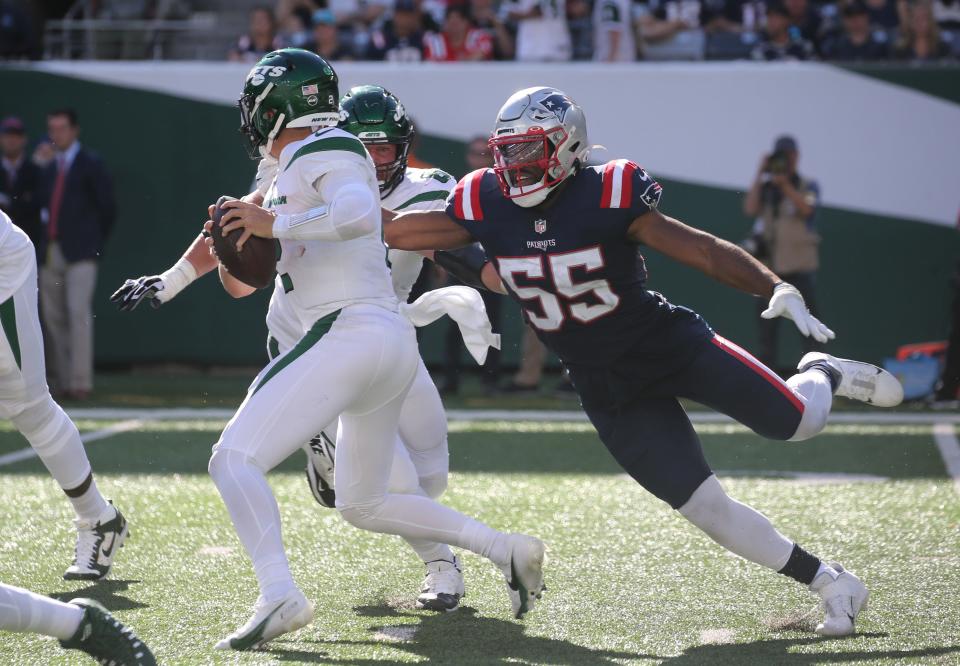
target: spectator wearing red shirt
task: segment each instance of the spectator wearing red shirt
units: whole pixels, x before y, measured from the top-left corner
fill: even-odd
[[[491,60],[493,56],[493,42],[489,33],[474,26],[468,11],[463,5],[451,5],[446,10],[444,23],[441,31],[428,33],[424,39],[424,60],[436,62],[469,61],[480,61]]]

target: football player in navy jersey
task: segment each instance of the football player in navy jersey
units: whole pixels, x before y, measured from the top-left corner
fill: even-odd
[[[452,192],[445,211],[396,214],[384,210],[386,243],[407,250],[444,250],[480,241],[509,295],[516,299],[543,342],[560,357],[599,436],[613,456],[635,480],[731,552],[793,578],[820,595],[826,617],[816,630],[823,635],[849,635],[869,595],[864,583],[837,563],[824,562],[778,532],[764,515],[728,496],[705,460],[701,444],[678,399],[685,397],[727,414],[766,438],[799,442],[815,435],[825,427],[834,394],[881,406],[892,406],[902,401],[902,388],[894,377],[876,366],[813,352],[801,358],[797,374],[784,381],[741,348],[715,333],[699,315],[645,288],[647,273],[639,248],[644,244],[725,284],[770,300],[764,318],[783,316],[794,321],[801,333],[824,343],[835,334],[809,313],[800,293],[738,247],[660,213],[661,187],[636,163],[619,159],[597,167],[585,166],[589,146],[583,110],[565,94],[553,88],[536,87],[516,92],[500,109],[490,143],[497,166],[468,174]],[[489,273],[491,266],[476,262],[475,271]]]

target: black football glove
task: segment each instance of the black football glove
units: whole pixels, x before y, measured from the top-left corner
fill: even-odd
[[[115,292],[111,295],[110,300],[117,305],[120,311],[133,311],[143,300],[147,300],[154,309],[161,307],[162,303],[156,296],[165,286],[162,278],[156,274],[152,276],[142,276],[136,279],[129,279]]]

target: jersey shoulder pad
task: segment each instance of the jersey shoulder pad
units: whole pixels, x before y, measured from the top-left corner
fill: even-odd
[[[488,168],[484,168],[473,171],[462,178],[454,188],[447,202],[447,211],[458,219],[479,221],[483,220],[483,202],[495,193],[500,194],[499,184],[493,170]]]
[[[322,167],[323,163],[328,162],[332,163],[345,161],[365,164],[372,163],[362,142],[354,136],[338,128],[323,128],[300,142],[295,142],[284,148],[280,158],[282,173],[292,168],[297,169]]]
[[[409,209],[431,210],[443,208],[450,191],[456,184],[456,179],[440,169],[425,169],[407,168],[405,177],[396,190],[390,196],[393,209],[399,211]]]
[[[663,189],[644,169],[634,162],[626,159],[619,159],[608,162],[604,165],[592,168],[600,173],[601,179],[600,208],[611,208],[630,209],[641,213],[658,207]]]

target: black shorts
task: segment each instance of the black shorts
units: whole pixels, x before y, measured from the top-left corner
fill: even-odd
[[[677,398],[688,398],[730,416],[766,438],[786,441],[796,433],[805,407],[795,392],[751,355],[717,334],[701,344],[686,358],[679,360],[675,370],[653,381],[631,383],[630,378],[647,376],[640,359],[624,358],[609,368],[568,368],[571,379],[579,394],[584,408],[604,444],[621,466],[644,488],[676,509],[682,506],[712,472],[704,456],[701,443]]]

